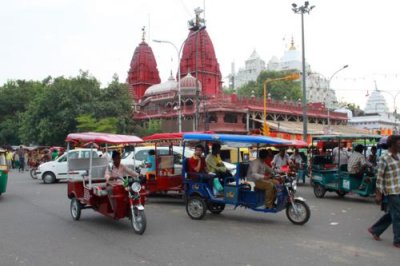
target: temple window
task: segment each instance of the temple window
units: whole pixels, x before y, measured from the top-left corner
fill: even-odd
[[[224,116],[224,122],[227,123],[237,123],[237,115],[232,113],[226,113]]]

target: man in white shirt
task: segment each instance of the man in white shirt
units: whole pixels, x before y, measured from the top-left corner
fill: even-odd
[[[107,187],[107,192],[110,197],[113,193],[113,186],[118,185],[123,185],[123,180],[119,179],[126,176],[136,177],[140,176],[137,173],[124,165],[121,164],[121,156],[119,152],[117,151],[113,151],[112,153],[112,157],[113,163],[111,167],[107,167],[105,174],[105,176]],[[115,210],[115,202],[109,197],[112,209]]]
[[[250,181],[255,182],[255,188],[265,191],[265,208],[273,208],[274,198],[275,200],[275,194],[274,183],[272,178],[273,172],[271,168],[266,165],[265,160],[268,154],[267,150],[259,150],[259,157],[256,159],[250,162],[249,168],[247,174],[247,180]]]
[[[279,171],[283,165],[284,166],[289,165],[289,156],[286,152],[285,148],[281,148],[278,154],[275,155],[272,161],[272,164],[273,168],[278,170]]]
[[[339,147],[335,147],[332,152],[333,159],[335,164],[337,164],[339,163],[339,167],[342,165],[346,165],[348,164],[348,160],[349,156],[347,151],[346,151],[344,147],[344,143],[340,143],[340,150]],[[339,150],[340,152],[340,158],[339,157]],[[340,162],[339,162],[339,158],[340,160]]]

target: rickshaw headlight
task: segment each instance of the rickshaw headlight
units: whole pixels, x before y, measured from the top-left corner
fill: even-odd
[[[135,192],[137,193],[140,192],[141,188],[141,186],[138,182],[134,182],[131,186],[131,189]]]

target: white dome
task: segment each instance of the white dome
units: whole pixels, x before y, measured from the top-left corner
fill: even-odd
[[[149,96],[167,93],[172,91],[176,91],[177,89],[177,83],[173,77],[172,74],[167,81],[162,83],[150,86],[146,91],[145,90],[144,96]]]

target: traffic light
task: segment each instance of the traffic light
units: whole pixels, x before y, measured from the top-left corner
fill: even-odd
[[[262,130],[262,135],[267,136],[271,135],[270,134],[269,126],[267,122],[264,122]]]

